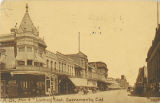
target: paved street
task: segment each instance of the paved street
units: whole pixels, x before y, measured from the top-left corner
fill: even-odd
[[[148,99],[143,97],[138,97],[128,96],[128,94],[126,90],[114,90],[110,91],[100,92],[99,93],[84,95],[79,95],[79,94],[67,96],[67,95],[65,96],[60,96],[55,98],[59,98],[63,97],[61,98],[65,99],[63,98],[67,99],[65,101],[69,100],[73,100],[74,101],[76,99],[86,99],[86,100],[86,101],[80,100],[78,100],[82,102],[72,102],[75,103],[86,103],[84,102],[89,103],[87,102],[92,103],[90,102],[99,103],[137,103],[135,102],[140,103],[157,103],[159,102],[154,102],[150,100],[152,99]],[[87,100],[88,99],[90,100],[87,101]]]
[[[149,99],[142,97],[138,97],[128,96],[128,92],[127,94],[126,90],[113,90],[111,91],[99,92],[94,94],[90,93],[86,95],[76,94],[67,95],[55,96],[54,98],[52,97],[45,97],[33,98],[13,99],[2,101],[2,103],[160,103],[160,102],[157,101],[158,98],[152,98],[152,102],[151,99]]]

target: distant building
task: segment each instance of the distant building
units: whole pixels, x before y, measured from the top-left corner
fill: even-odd
[[[147,88],[147,71],[146,73],[147,69],[145,66],[141,68],[139,68],[139,70],[135,85],[134,86],[134,94],[137,95],[143,96],[146,92]]]
[[[119,84],[121,88],[125,89],[128,88],[129,84],[127,81],[126,77],[123,75],[122,74],[120,79],[117,78],[116,80]]]
[[[121,89],[120,85],[117,81],[116,78],[108,77],[107,80],[108,86],[108,90],[110,90]]]
[[[138,85],[142,86],[143,85],[144,87],[144,84],[147,84],[147,76],[146,72],[147,68],[144,66],[145,67],[139,68],[139,70],[138,75],[136,81],[136,85]]]
[[[107,89],[107,85],[106,81],[108,76],[108,70],[107,65],[103,62],[89,62],[89,66],[90,65],[96,68],[97,70],[96,69],[97,72],[96,73],[98,74],[98,78],[99,78],[97,81],[97,85],[100,91],[101,90],[106,90]]]

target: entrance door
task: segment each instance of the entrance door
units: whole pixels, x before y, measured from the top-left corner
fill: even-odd
[[[74,85],[71,81],[69,81],[71,80],[66,77],[60,77],[59,80],[58,84],[59,82],[58,87],[59,92],[58,90],[59,94],[67,94],[74,93],[75,86]]]
[[[49,76],[45,76],[45,91],[46,95],[50,95],[51,93],[51,86],[50,77]]]

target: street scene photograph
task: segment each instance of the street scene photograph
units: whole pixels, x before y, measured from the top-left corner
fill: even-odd
[[[2,0],[0,6],[0,103],[137,103],[160,103],[160,16],[160,0]]]

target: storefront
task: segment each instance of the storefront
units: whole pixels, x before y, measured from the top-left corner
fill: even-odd
[[[17,71],[9,73],[11,72],[2,73],[2,78],[1,82],[2,86],[2,97],[32,97],[39,96],[52,95],[57,93],[58,91],[56,85],[57,79],[55,75],[53,74],[51,75],[43,73],[39,74],[33,73],[28,73],[20,71],[21,72]]]
[[[74,92],[75,88],[75,87],[71,80],[66,76],[62,76],[62,75],[58,77],[58,94],[68,94],[75,93],[75,90]]]

